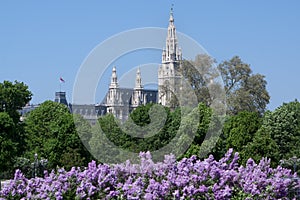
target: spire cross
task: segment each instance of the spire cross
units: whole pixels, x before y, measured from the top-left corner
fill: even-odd
[[[169,22],[172,23],[174,22],[173,13],[173,8],[174,4],[171,5],[170,13],[170,17]]]

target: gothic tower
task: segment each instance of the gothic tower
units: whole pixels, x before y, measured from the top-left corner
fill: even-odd
[[[144,100],[143,88],[142,83],[140,69],[138,68],[136,75],[136,79],[135,86],[132,97],[132,107],[135,108],[142,104],[143,104]]]
[[[112,72],[111,81],[108,92],[106,101],[107,111],[108,113],[112,113],[115,116],[120,119],[122,119],[123,114],[122,111],[123,105],[122,98],[118,83],[116,71],[116,67],[114,65]]]
[[[162,53],[162,63],[159,67],[158,72],[158,103],[159,103],[165,106],[170,106],[170,102],[172,98],[172,96],[176,94],[180,88],[181,82],[181,77],[178,71],[181,64],[182,59],[182,55],[181,50],[178,46],[178,43],[176,33],[176,29],[174,23],[173,9],[171,8],[170,16],[169,20],[168,31],[166,41],[166,46]]]

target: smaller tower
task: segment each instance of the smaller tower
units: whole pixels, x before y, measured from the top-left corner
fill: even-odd
[[[116,69],[116,68],[114,65],[112,72],[111,78],[111,82],[109,88],[106,101],[107,111],[109,113],[111,113],[118,118],[120,118],[120,110],[122,106],[122,102],[121,98],[122,98],[119,88],[117,76]]]
[[[112,72],[111,81],[109,89],[110,88],[118,88],[118,84],[116,71],[116,67],[114,65]]]
[[[143,87],[142,83],[141,76],[140,68],[138,68],[136,75],[136,79],[135,86],[132,97],[132,107],[135,108],[139,106],[140,105],[145,104],[143,94]]]
[[[142,89],[143,88],[142,84],[141,75],[140,68],[138,68],[136,75],[136,79],[135,88],[138,89]]]
[[[66,97],[66,92],[60,92],[62,91],[58,92],[55,92],[55,102],[56,102],[66,105],[68,108],[68,103]]]

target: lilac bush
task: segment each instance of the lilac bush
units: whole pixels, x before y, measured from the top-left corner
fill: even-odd
[[[155,163],[152,161],[150,152],[140,154],[140,163],[135,164],[128,161],[124,163],[115,165],[97,164],[94,160],[84,169],[74,167],[69,171],[60,168],[57,172],[45,173],[44,178],[38,178],[27,179],[20,170],[16,171],[14,179],[0,191],[0,199],[221,199],[296,199],[297,192],[300,184],[296,174],[292,174],[290,170],[283,168],[279,166],[275,169],[270,167],[270,160],[264,158],[257,164],[250,158],[245,166],[238,165],[239,154],[230,149],[222,159],[217,161],[211,156],[202,161],[193,156],[189,158],[185,158],[177,162],[174,156],[170,155],[165,156],[164,162]]]

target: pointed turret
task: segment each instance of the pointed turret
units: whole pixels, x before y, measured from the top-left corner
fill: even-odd
[[[143,96],[144,96],[143,92],[143,88],[142,84],[140,68],[138,68],[136,75],[136,81],[134,90],[132,96],[132,107],[135,108],[142,104],[143,104],[143,100],[144,100]]]
[[[119,88],[117,76],[116,67],[114,66],[112,70],[111,81],[109,88],[109,90],[106,97],[106,105],[107,111],[108,113],[112,113],[115,117],[121,120],[125,119],[123,117],[124,111],[123,113],[124,105],[123,94],[120,88]],[[125,114],[126,116],[126,111]]]
[[[114,65],[112,72],[111,78],[111,82],[109,87],[109,91],[107,97],[107,106],[110,107],[114,107],[118,105],[118,100],[120,95],[119,92],[118,81],[117,79],[116,68]],[[111,109],[112,111],[114,110],[112,109]]]
[[[110,88],[118,88],[118,83],[116,71],[116,67],[114,65],[112,72],[111,81],[109,89]]]
[[[140,69],[139,67],[136,74],[136,78],[135,89],[142,89],[143,88],[142,83]]]

